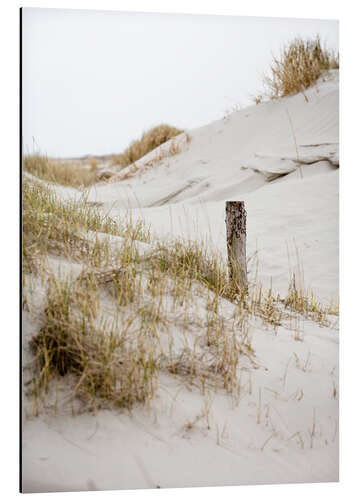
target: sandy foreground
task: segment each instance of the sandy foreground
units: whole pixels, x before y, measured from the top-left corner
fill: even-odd
[[[87,490],[338,481],[338,325],[336,321],[326,328],[304,319],[290,329],[279,327],[273,332],[255,321],[249,326],[256,364],[241,366],[243,396],[239,401],[220,391],[201,394],[173,377],[160,375],[158,390],[150,404],[130,411],[109,410],[75,416],[60,410],[54,415],[33,416],[31,399],[23,398],[23,488],[25,492]],[[168,144],[142,158],[137,164],[115,174],[109,181],[95,186],[86,193],[87,199],[114,218],[129,213],[133,219],[144,219],[158,237],[176,236],[204,240],[224,253],[226,246],[225,223],[225,200],[245,200],[247,214],[247,254],[256,258],[259,279],[264,286],[285,293],[292,272],[303,267],[304,284],[324,303],[338,299],[338,265],[339,95],[338,72],[333,72],[306,93],[245,108],[209,125],[189,132],[189,139],[181,137],[180,153],[174,156],[166,155]],[[23,318],[24,362],[29,359],[27,343],[37,326],[25,312]],[[79,198],[84,195],[75,189],[53,186],[60,198]],[[68,263],[53,258],[53,266],[63,273],[68,271]]]

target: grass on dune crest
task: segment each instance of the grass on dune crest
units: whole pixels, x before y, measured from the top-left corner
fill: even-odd
[[[179,378],[205,395],[210,390],[224,390],[237,405],[244,392],[239,368],[242,357],[254,365],[249,326],[253,320],[261,323],[266,329],[276,333],[279,325],[291,329],[292,319],[301,317],[316,321],[321,326],[330,325],[330,314],[338,315],[338,309],[331,305],[326,308],[293,281],[286,297],[282,298],[271,290],[264,291],[255,278],[251,281],[248,293],[243,293],[228,279],[225,260],[221,254],[210,251],[205,242],[180,240],[162,241],[154,238],[143,222],[134,223],[129,219],[114,221],[86,203],[85,197],[81,202],[64,202],[58,199],[50,189],[26,180],[23,186],[23,264],[24,274],[23,305],[29,314],[41,315],[41,326],[30,342],[33,354],[32,375],[29,387],[35,402],[36,414],[45,405],[53,383],[66,380],[74,398],[82,403],[79,411],[115,406],[127,408],[150,401],[155,396],[160,372]],[[78,277],[58,277],[46,265],[46,255],[59,255],[70,261],[81,262],[83,270]],[[35,276],[41,276],[47,303],[39,312],[32,298],[31,278]],[[88,230],[121,237],[121,244],[112,246],[105,241],[87,238]],[[149,257],[140,258],[135,244],[137,240],[151,244]]]
[[[314,84],[323,75],[329,70],[339,68],[339,55],[333,51],[323,46],[318,35],[314,38],[308,39],[296,38],[282,48],[279,56],[274,56],[270,69],[269,74],[264,77],[264,82],[267,88],[267,96],[272,99],[283,97],[303,92]],[[257,105],[264,99],[262,94],[253,99]]]
[[[164,143],[182,133],[184,131],[163,123],[143,133],[141,138],[132,142],[124,151],[123,153],[112,157],[112,164],[124,168],[134,163],[148,153]],[[174,149],[171,154],[177,154],[178,150]]]

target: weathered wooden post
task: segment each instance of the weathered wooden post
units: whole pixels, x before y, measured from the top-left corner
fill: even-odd
[[[227,241],[227,247],[229,270],[229,275],[231,282],[243,292],[247,290],[248,285],[247,276],[246,251],[246,211],[243,201],[226,201],[226,219]]]

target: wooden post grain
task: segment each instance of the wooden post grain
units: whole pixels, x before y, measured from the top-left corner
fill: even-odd
[[[243,201],[226,201],[226,219],[227,241],[227,247],[229,270],[229,276],[232,283],[241,291],[246,291],[248,286],[247,275],[246,252],[246,211]]]

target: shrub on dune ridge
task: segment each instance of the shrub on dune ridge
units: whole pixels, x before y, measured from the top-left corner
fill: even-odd
[[[279,57],[274,57],[270,70],[272,76],[265,76],[264,81],[268,88],[268,93],[270,98],[278,98],[294,94],[303,91],[313,85],[322,74],[327,70],[339,68],[339,56],[333,51],[321,46],[320,38],[318,35],[313,39],[304,40],[300,38],[296,38],[283,48]]]
[[[138,140],[133,141],[123,153],[118,155],[113,156],[112,161],[113,165],[118,165],[123,168],[133,163],[141,158],[154,149],[183,132],[183,130],[178,129],[169,125],[163,124],[155,127],[143,133],[142,137]]]

